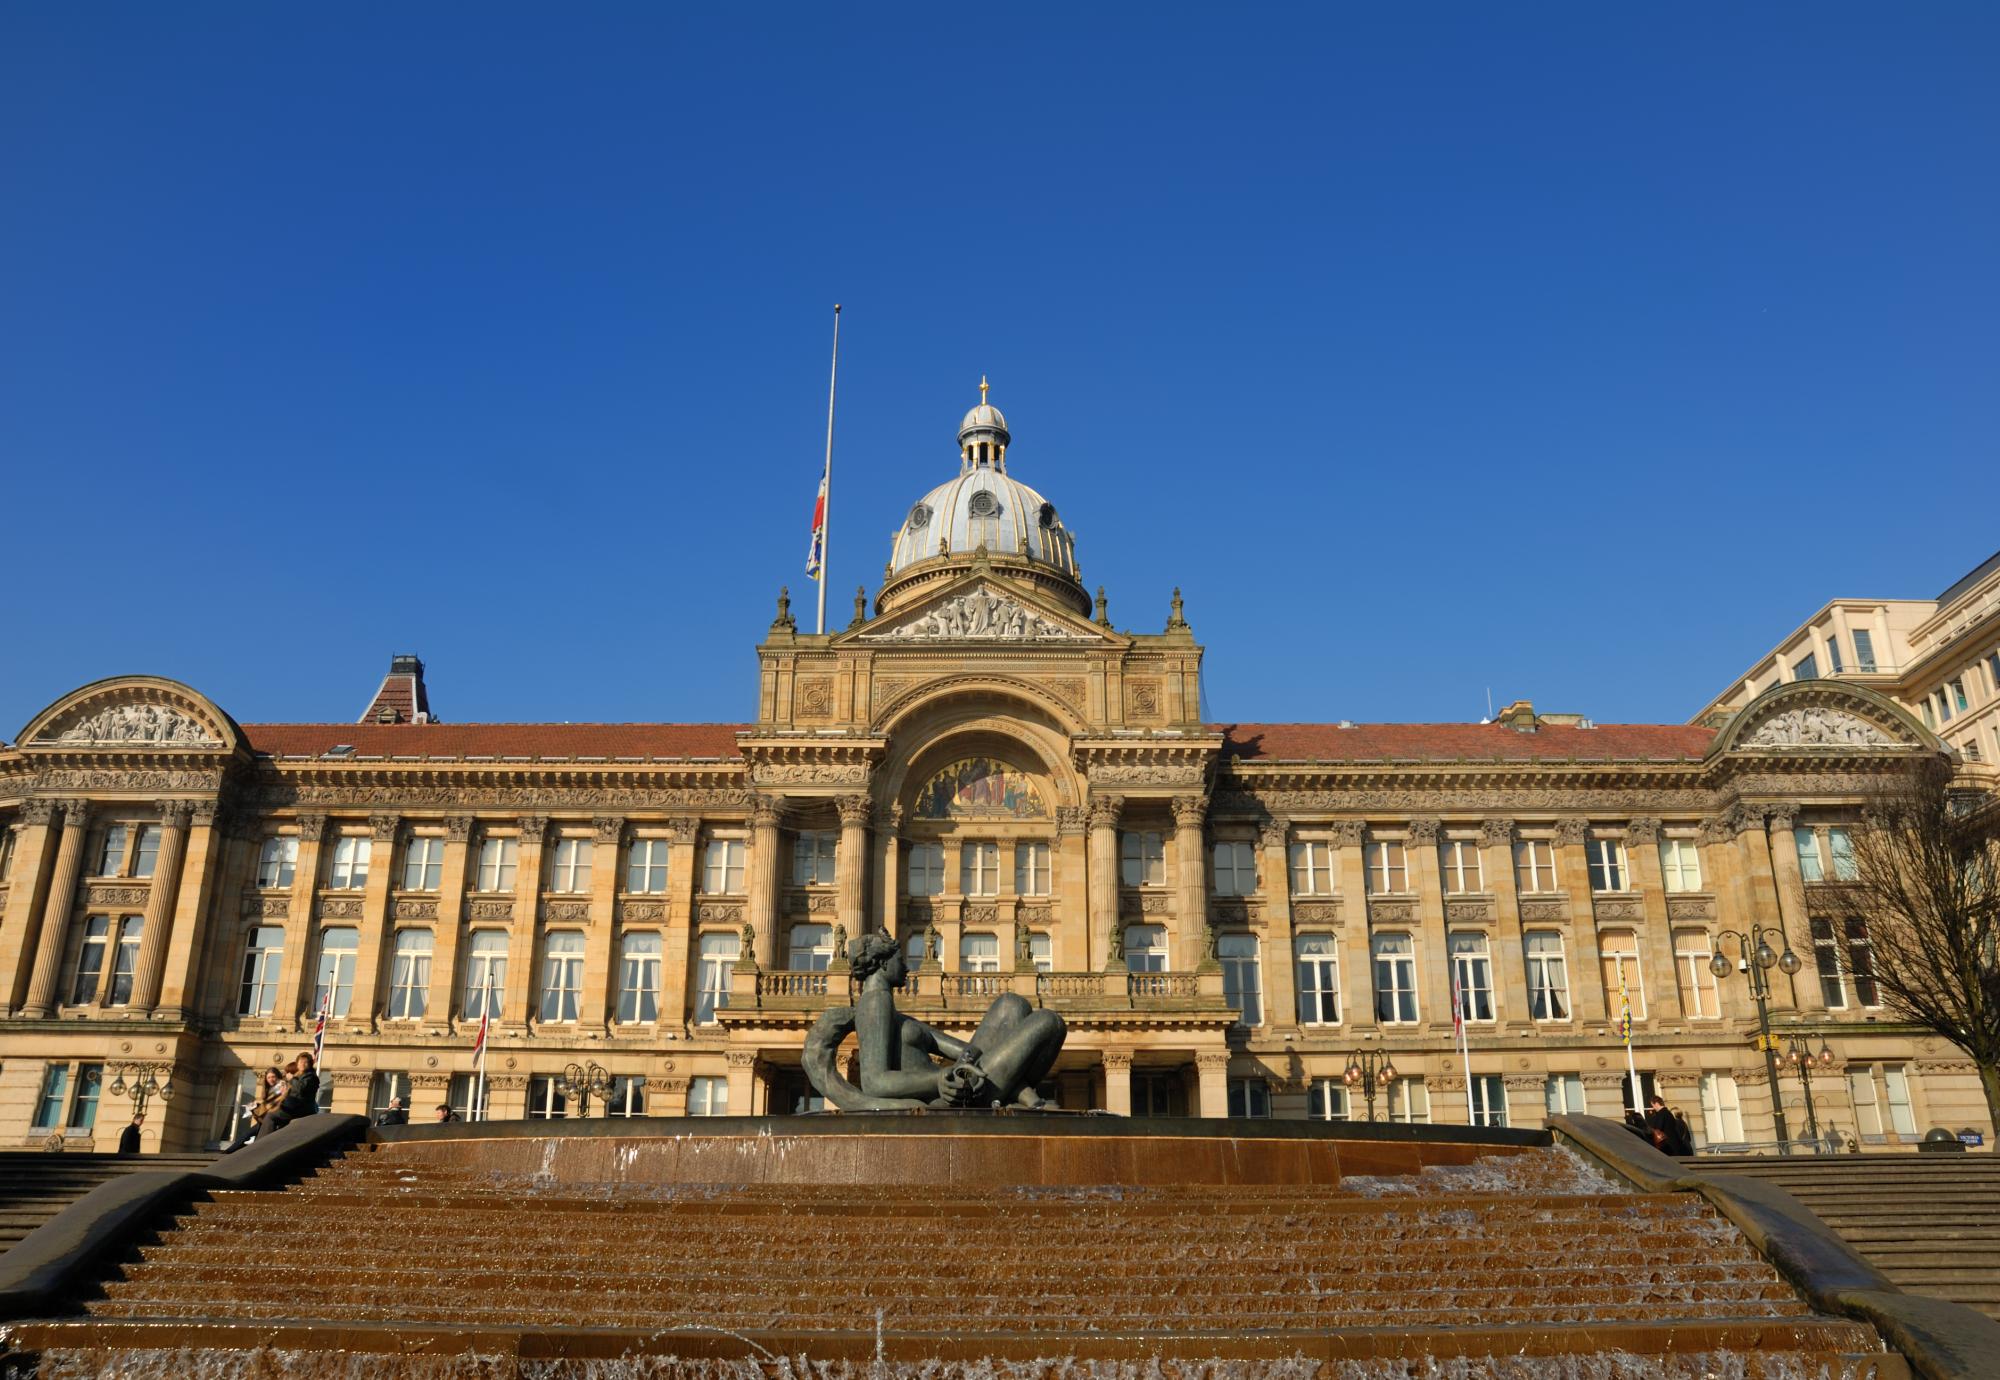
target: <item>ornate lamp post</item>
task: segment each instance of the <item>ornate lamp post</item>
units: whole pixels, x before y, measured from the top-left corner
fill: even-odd
[[[1815,1068],[1824,1071],[1832,1069],[1835,1057],[1823,1038],[1817,1053],[1811,1049],[1809,1036],[1795,1030],[1786,1037],[1783,1057],[1797,1069],[1803,1088],[1809,1135],[1816,1143],[1820,1136],[1812,1090],[1811,1077]]]
[[[1774,966],[1788,976],[1796,974],[1803,966],[1780,930],[1756,924],[1747,935],[1741,931],[1725,929],[1717,932],[1717,951],[1710,960],[1711,971],[1720,980],[1731,971],[1731,961],[1722,951],[1721,940],[1734,938],[1738,946],[1737,966],[1747,973],[1757,1006],[1760,1034],[1759,1045],[1764,1053],[1776,1135],[1783,1153],[1790,1154],[1789,1131],[1783,1110],[1778,1070],[1778,1057],[1771,1034],[1768,1005],[1770,991],[1767,972]],[[1782,954],[1773,950],[1766,939],[1766,934],[1778,937],[1784,946]]]
[[[567,1065],[557,1080],[558,1090],[567,1098],[575,1099],[578,1105],[578,1117],[587,1119],[592,1096],[607,1103],[612,1089],[612,1076],[593,1060],[581,1065],[573,1062]]]
[[[162,1102],[170,1102],[175,1094],[171,1085],[172,1065],[164,1063],[126,1062],[111,1065],[113,1080],[109,1089],[113,1096],[131,1096],[134,1117],[144,1116],[150,1098],[157,1096]]]
[[[1353,1053],[1342,1078],[1349,1088],[1360,1088],[1365,1099],[1368,1114],[1367,1119],[1372,1123],[1375,1119],[1375,1107],[1378,1085],[1385,1094],[1398,1075],[1390,1056],[1384,1051],[1373,1048],[1364,1048]]]

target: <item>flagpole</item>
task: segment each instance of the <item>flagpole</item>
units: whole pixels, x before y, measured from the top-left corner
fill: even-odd
[[[816,633],[823,634],[825,630],[828,546],[830,534],[830,484],[837,377],[839,324],[841,306],[837,302],[834,306],[833,346],[829,388],[829,400],[823,485],[825,490],[822,512],[819,561]]]
[[[1628,1070],[1633,1106],[1643,1117],[1645,1110],[1641,1087],[1632,1046],[1632,1024],[1629,995],[1629,990],[1621,962],[1620,967],[1621,1027],[1628,1061]]]
[[[473,1120],[477,1122],[485,1120],[486,1092],[486,1060],[490,1039],[492,988],[492,975],[489,967],[483,989],[481,1034],[477,1062],[477,1073]]]

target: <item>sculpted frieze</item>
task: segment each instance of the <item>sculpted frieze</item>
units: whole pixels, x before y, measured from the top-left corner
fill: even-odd
[[[466,906],[466,914],[468,919],[476,921],[512,921],[513,901],[507,898],[482,898],[469,901]]]
[[[1096,635],[1080,632],[1034,611],[1010,596],[983,585],[925,609],[896,626],[860,635],[863,640],[907,642],[950,641],[995,641],[1018,642],[1099,640]]]
[[[1336,900],[1296,901],[1292,907],[1292,917],[1295,924],[1334,924],[1340,921],[1340,903]]]
[[[620,919],[627,924],[654,923],[664,920],[666,912],[664,903],[655,901],[629,901],[622,904],[620,910]]]
[[[243,914],[268,918],[286,918],[289,911],[289,898],[284,896],[262,896],[253,894],[244,898]]]
[[[1523,921],[1536,921],[1540,922],[1561,921],[1567,918],[1568,908],[1566,900],[1545,898],[1544,899],[1524,900],[1520,902],[1520,915]]]
[[[140,886],[92,885],[86,890],[86,905],[93,907],[115,907],[144,905],[149,893],[148,888]]]
[[[1790,747],[1869,748],[1906,746],[1874,724],[1850,712],[1827,707],[1808,707],[1781,710],[1754,728],[1738,742],[1739,747]]]
[[[1127,892],[1120,896],[1120,913],[1129,916],[1167,914],[1169,907],[1169,899],[1166,894],[1158,892],[1136,893]]]
[[[317,902],[317,912],[321,919],[361,919],[363,912],[363,902],[361,897],[324,897]]]
[[[741,923],[745,908],[739,903],[704,901],[697,907],[697,918],[701,924],[734,924]]]
[[[831,679],[825,676],[799,680],[795,704],[795,712],[798,717],[817,718],[827,718],[833,714],[833,685]]]
[[[138,744],[180,747],[219,747],[223,744],[204,722],[180,710],[159,704],[124,704],[107,707],[61,730],[46,730],[37,742],[71,745],[121,745]]]
[[[543,905],[543,919],[550,923],[581,922],[589,920],[591,907],[589,901],[550,901]]]
[[[1667,904],[1668,919],[1672,922],[1707,921],[1715,919],[1715,904],[1712,898],[1698,897],[1675,898],[1669,897]]]
[[[1483,900],[1459,900],[1446,902],[1445,911],[1446,920],[1451,923],[1489,923],[1493,918],[1493,908],[1491,903]]]
[[[433,921],[437,918],[438,904],[435,900],[412,898],[399,898],[394,903],[392,910],[392,918],[396,920]]]
[[[751,780],[758,785],[795,785],[828,784],[865,785],[868,781],[870,769],[867,763],[781,763],[757,762],[751,767]]]
[[[1387,789],[1357,785],[1353,790],[1232,790],[1218,792],[1213,799],[1218,814],[1247,814],[1263,810],[1275,815],[1299,816],[1322,812],[1362,812],[1385,815],[1436,815],[1442,813],[1505,811],[1514,816],[1584,809],[1598,816],[1626,815],[1642,809],[1649,814],[1695,814],[1711,809],[1715,803],[1714,792],[1696,788],[1639,789],[1613,786],[1601,790],[1541,788],[1508,788],[1497,783],[1492,789]]]
[[[1050,923],[1053,911],[1049,905],[1019,905],[1016,915],[1016,922],[1020,925],[1038,925]]]
[[[548,786],[519,787],[463,786],[354,786],[314,783],[282,783],[264,786],[256,793],[256,803],[264,809],[309,806],[361,808],[373,806],[406,807],[453,807],[522,810],[612,808],[635,809],[711,809],[736,811],[748,808],[750,795],[742,789],[662,789]],[[185,788],[162,785],[159,789]]]
[[[1191,762],[1184,764],[1105,764],[1091,766],[1088,771],[1091,784],[1110,786],[1140,785],[1145,786],[1199,786],[1205,770],[1200,762]]]
[[[1624,898],[1600,898],[1594,902],[1594,912],[1599,920],[1635,920],[1643,918],[1644,910],[1642,901],[1636,897]]]
[[[54,769],[38,773],[35,779],[36,790],[47,792],[76,791],[130,792],[168,792],[214,790],[220,785],[221,776],[218,771],[172,770]]]
[[[1375,899],[1369,902],[1369,911],[1372,919],[1378,923],[1410,923],[1416,920],[1416,905],[1415,901]]]

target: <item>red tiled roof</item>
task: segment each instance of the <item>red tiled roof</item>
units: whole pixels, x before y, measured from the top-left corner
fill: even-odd
[[[385,708],[394,710],[398,722],[415,723],[417,710],[417,681],[415,676],[407,674],[392,674],[386,677],[358,722],[374,723]]]
[[[1319,723],[1210,725],[1211,730],[1224,734],[1224,759],[1255,761],[1455,761],[1700,759],[1711,744],[1716,730],[1690,725],[1603,724],[1590,728],[1544,723],[1533,732],[1521,732],[1502,724],[1357,724],[1349,728]]]
[[[544,724],[246,724],[241,727],[253,750],[275,756],[321,756],[339,744],[352,745],[356,757],[528,757],[740,758],[735,735],[749,725],[612,723]]]

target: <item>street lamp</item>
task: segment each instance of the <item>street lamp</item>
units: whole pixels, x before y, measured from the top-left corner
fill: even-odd
[[[1375,1104],[1379,1084],[1384,1093],[1399,1076],[1387,1052],[1371,1048],[1364,1048],[1353,1053],[1342,1078],[1349,1088],[1361,1088],[1367,1105],[1368,1119],[1371,1123],[1375,1120]]]
[[[593,1096],[607,1103],[613,1086],[609,1072],[594,1061],[581,1065],[573,1062],[567,1065],[557,1080],[558,1090],[567,1098],[574,1098],[578,1104],[578,1116],[583,1119],[589,1117],[589,1105]]]
[[[1772,1041],[1768,1005],[1770,993],[1768,971],[1775,966],[1789,977],[1800,971],[1802,964],[1785,939],[1782,931],[1755,924],[1747,935],[1741,931],[1725,929],[1717,932],[1717,950],[1710,961],[1711,972],[1719,979],[1727,976],[1731,968],[1731,961],[1722,951],[1721,940],[1734,938],[1738,946],[1737,966],[1747,973],[1757,1006],[1761,1047],[1764,1053],[1776,1135],[1783,1153],[1790,1154],[1789,1132],[1782,1105],[1777,1054]],[[1766,939],[1767,934],[1776,935],[1784,946],[1782,955],[1773,950]]]
[[[1823,1038],[1818,1052],[1811,1050],[1809,1037],[1795,1030],[1787,1036],[1783,1057],[1794,1065],[1801,1079],[1809,1125],[1809,1135],[1817,1144],[1819,1135],[1811,1081],[1811,1075],[1815,1068],[1824,1071],[1832,1069],[1835,1057]]]
[[[149,1100],[156,1095],[164,1103],[172,1100],[175,1092],[170,1082],[173,1070],[172,1065],[165,1063],[128,1063],[113,1064],[112,1070],[114,1080],[109,1088],[113,1096],[131,1095],[135,1118],[144,1115]]]

